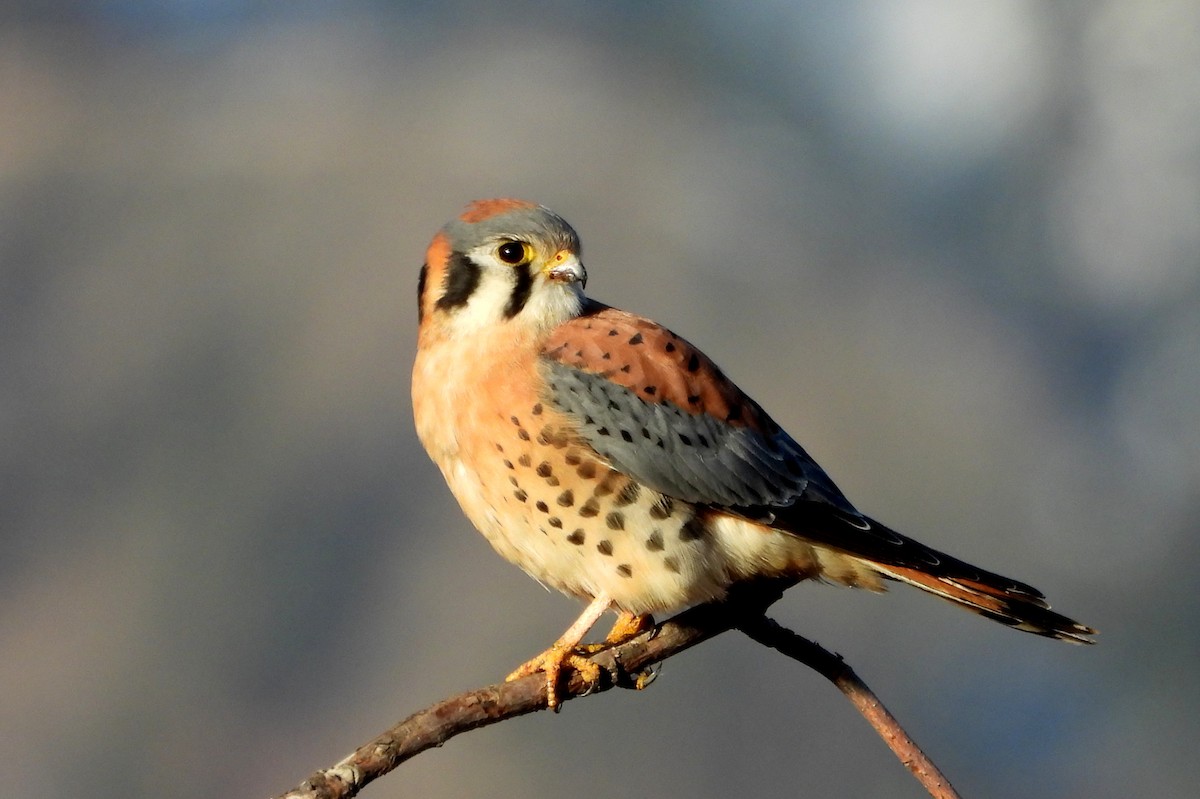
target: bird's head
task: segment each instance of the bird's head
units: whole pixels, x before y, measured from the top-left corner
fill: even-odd
[[[419,307],[422,328],[434,326],[448,333],[465,333],[496,325],[508,324],[545,331],[580,314],[583,305],[586,270],[581,262],[579,237],[566,221],[543,206],[510,198],[473,202],[461,216],[445,225],[430,244],[420,280]]]

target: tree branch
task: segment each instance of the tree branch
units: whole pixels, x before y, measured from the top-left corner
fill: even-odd
[[[947,779],[911,738],[871,690],[842,658],[817,644],[783,627],[773,620],[763,615],[746,619],[737,623],[737,629],[758,643],[771,648],[811,668],[835,684],[871,725],[903,764],[926,789],[934,799],[961,799]]]
[[[803,663],[837,684],[935,799],[958,799],[947,781],[842,659],[778,625],[763,615],[792,581],[762,581],[735,589],[726,600],[694,607],[661,624],[654,630],[616,648],[603,651],[593,658],[602,668],[602,682],[590,689],[574,671],[559,692],[560,702],[618,687],[635,688],[645,684],[645,672],[652,666],[728,630],[738,629],[754,640]],[[331,767],[316,772],[299,785],[275,799],[346,799],[357,795],[363,787],[419,753],[442,744],[458,734],[546,708],[545,680],[539,673],[513,682],[496,684],[454,696],[415,713]]]

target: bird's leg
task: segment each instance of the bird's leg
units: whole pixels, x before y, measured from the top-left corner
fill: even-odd
[[[635,614],[625,611],[621,611],[612,628],[601,645],[608,647],[618,646],[627,642],[641,634],[654,628],[654,620],[650,614]]]
[[[545,673],[547,692],[547,707],[556,712],[558,707],[557,688],[559,677],[565,665],[581,674],[589,684],[596,685],[600,679],[600,667],[578,652],[578,648],[582,639],[596,622],[609,608],[611,600],[602,593],[594,599],[565,633],[546,651],[523,664],[507,676],[506,681],[512,681],[541,671]]]
[[[620,611],[614,625],[601,643],[584,645],[579,649],[589,654],[595,654],[601,651],[624,644],[646,631],[652,630],[654,626],[653,618],[648,614],[636,614],[626,611]]]

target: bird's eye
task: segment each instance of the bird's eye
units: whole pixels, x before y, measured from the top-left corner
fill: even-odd
[[[526,263],[532,259],[532,248],[527,243],[518,241],[509,241],[500,245],[497,250],[497,256],[503,262],[510,265],[520,265]]]

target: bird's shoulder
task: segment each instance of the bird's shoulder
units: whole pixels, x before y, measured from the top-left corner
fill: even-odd
[[[668,403],[689,414],[705,415],[737,427],[750,427],[771,436],[779,428],[757,404],[749,397],[701,350],[665,326],[639,315],[589,300],[580,315],[556,327],[542,345],[541,356],[545,361],[602,378],[628,389],[645,402],[656,404]]]

